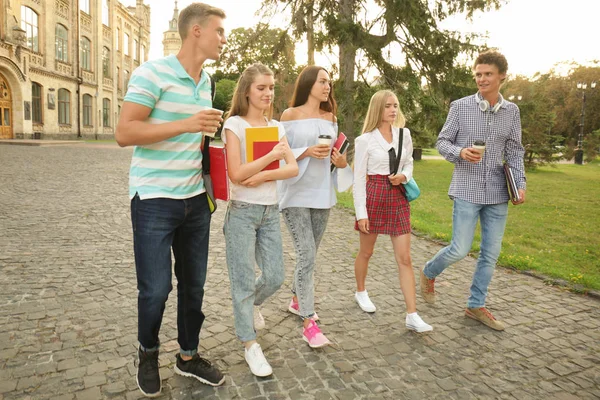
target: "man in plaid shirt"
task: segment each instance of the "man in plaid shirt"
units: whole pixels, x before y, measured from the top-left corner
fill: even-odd
[[[451,105],[447,119],[439,135],[436,146],[445,159],[455,164],[453,175],[449,190],[449,196],[453,201],[453,228],[451,244],[438,252],[425,266],[420,275],[420,288],[424,300],[429,303],[435,303],[434,281],[436,277],[452,264],[464,258],[470,251],[478,219],[481,226],[481,248],[470,290],[470,296],[467,302],[466,316],[479,321],[495,330],[504,330],[504,324],[496,319],[485,307],[487,291],[499,255],[507,217],[509,196],[503,166],[504,160],[512,168],[520,197],[514,204],[522,204],[525,200],[526,183],[523,158],[524,149],[521,143],[521,126],[519,110],[515,104],[503,99],[498,90],[506,77],[508,63],[503,55],[495,51],[486,51],[478,56],[474,65],[474,72],[478,90],[476,94],[454,101]],[[484,141],[485,151],[473,147],[476,141]]]

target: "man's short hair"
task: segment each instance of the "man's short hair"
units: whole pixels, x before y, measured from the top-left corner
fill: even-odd
[[[211,16],[215,16],[225,19],[226,15],[222,9],[208,5],[208,4],[196,2],[191,4],[183,9],[179,15],[178,26],[179,33],[182,41],[186,39],[190,27],[197,24],[202,26],[206,24]]]
[[[497,51],[493,50],[488,50],[479,54],[474,63],[473,68],[477,67],[477,65],[482,64],[494,65],[497,67],[500,74],[505,74],[508,69],[508,63],[504,55]]]

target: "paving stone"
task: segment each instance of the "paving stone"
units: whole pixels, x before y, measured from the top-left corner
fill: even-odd
[[[261,307],[268,327],[257,336],[275,373],[267,379],[255,378],[249,371],[234,332],[229,283],[222,230],[226,204],[220,201],[211,226],[211,247],[204,305],[206,318],[201,334],[200,352],[227,373],[226,383],[217,389],[172,373],[178,348],[176,318],[176,282],[167,302],[161,330],[160,374],[163,380],[163,399],[403,399],[591,399],[600,398],[600,358],[595,344],[600,341],[600,301],[544,285],[541,280],[497,268],[490,289],[487,306],[509,326],[504,332],[494,332],[464,316],[464,306],[476,261],[470,256],[448,269],[436,281],[439,302],[432,306],[419,302],[419,311],[435,328],[431,334],[419,335],[405,331],[402,311],[404,307],[390,240],[378,240],[369,270],[368,289],[379,310],[371,316],[361,311],[354,302],[355,281],[352,267],[359,242],[353,227],[353,214],[334,208],[319,251],[315,273],[315,300],[322,330],[336,345],[320,350],[311,350],[301,338],[301,320],[287,312],[295,255],[286,225],[282,222],[286,279],[282,288]],[[142,399],[135,380],[137,336],[137,293],[127,186],[131,149],[82,145],[78,147],[30,148],[0,145],[0,199],[0,288],[0,399]],[[412,237],[412,253],[416,273],[442,246],[416,236]],[[20,181],[36,188],[36,195],[25,194]]]

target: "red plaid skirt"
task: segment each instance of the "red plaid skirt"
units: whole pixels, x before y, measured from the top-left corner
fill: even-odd
[[[366,206],[368,214],[370,233],[385,234],[393,236],[403,235],[411,232],[410,217],[410,206],[408,200],[406,199],[404,185],[393,186],[389,181],[388,177],[384,175],[369,175],[366,185]],[[358,222],[355,222],[355,229],[358,230]]]

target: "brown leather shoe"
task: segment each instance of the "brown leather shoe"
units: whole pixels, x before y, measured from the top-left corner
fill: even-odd
[[[464,314],[468,317],[478,321],[491,328],[498,331],[503,331],[505,328],[504,324],[500,321],[496,320],[489,310],[484,307],[479,308],[467,308]]]
[[[434,287],[435,279],[429,279],[424,273],[422,268],[420,274],[420,286],[421,294],[426,303],[435,304],[435,292]]]

